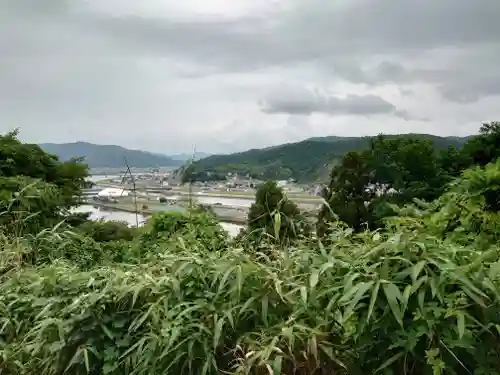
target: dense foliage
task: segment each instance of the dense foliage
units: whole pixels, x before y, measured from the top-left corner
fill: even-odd
[[[417,137],[394,138],[379,136],[372,139],[368,150],[347,153],[332,170],[330,183],[324,191],[323,196],[327,203],[319,214],[318,228],[321,235],[326,231],[327,223],[339,219],[358,231],[367,228],[375,229],[383,226],[383,220],[394,213],[390,206],[392,204],[402,205],[413,202],[414,199],[432,201],[441,195],[449,182],[466,168],[476,165],[485,165],[500,156],[500,125],[496,123],[482,125],[479,136],[469,139],[461,149],[452,148],[436,149],[430,141]],[[490,200],[500,199],[500,194],[492,192]]]
[[[494,239],[470,222],[458,220],[453,232],[446,232],[450,221],[443,219],[459,210],[465,201],[472,212],[481,211],[484,200],[477,198],[497,185],[500,167],[499,163],[467,172],[453,184],[453,188],[427,208],[407,207],[382,230],[357,235],[341,225],[332,226],[324,245],[296,243],[285,252],[278,246],[270,253],[248,253],[230,245],[227,238],[220,237],[219,246],[209,247],[206,242],[210,236],[200,236],[205,224],[209,234],[214,224],[202,217],[166,214],[156,216],[134,242],[118,248],[51,231],[33,238],[1,236],[0,269],[1,296],[0,367],[7,374],[87,374],[214,374],[218,373],[337,374],[498,374],[500,340],[498,314],[500,310],[500,249]],[[488,226],[498,222],[494,213],[483,210],[482,223]],[[35,250],[40,255],[29,262],[20,262]],[[473,225],[478,231],[472,238],[467,225]],[[180,222],[195,223],[189,228]]]
[[[261,184],[257,190],[255,202],[251,206],[248,213],[248,225],[247,232],[254,237],[259,237],[265,235],[277,242],[281,242],[296,238],[303,234],[307,227],[304,219],[296,204],[287,198],[282,189],[278,187],[276,181],[268,181],[265,183]]]
[[[349,152],[370,149],[371,137],[325,137],[323,138],[314,138],[300,142],[287,144],[263,149],[255,149],[239,153],[224,155],[213,155],[195,162],[194,174],[197,180],[206,180],[225,179],[226,173],[237,173],[244,176],[249,175],[256,179],[269,180],[283,180],[291,178],[304,182],[310,182],[327,178],[329,169],[345,154]],[[440,149],[450,146],[454,148],[461,146],[468,138],[446,137],[441,137],[429,135],[414,135],[410,137],[432,141],[435,148]],[[391,139],[406,138],[408,135],[388,135],[387,138]]]
[[[38,145],[25,144],[17,140],[17,131],[0,137],[0,208],[3,213],[0,222],[12,226],[15,222],[16,228],[21,229],[35,231],[54,225],[66,215],[71,207],[79,203],[81,195],[81,189],[86,186],[86,178],[88,174],[87,165],[81,163],[81,159],[72,159],[62,163],[55,157],[44,152]]]
[[[77,226],[78,231],[84,235],[89,237],[98,242],[102,242],[117,241],[121,240],[130,241],[136,237],[139,232],[137,228],[130,227],[128,223],[116,221],[87,221]]]
[[[457,153],[447,150],[436,154],[427,142],[415,139],[398,140],[379,138],[372,141],[370,149],[347,154],[331,175],[355,213],[366,214],[379,229],[362,231],[363,226],[350,227],[335,218],[352,212],[339,210],[341,201],[332,193],[331,217],[323,216],[324,235],[319,239],[312,234],[294,237],[282,220],[286,195],[270,181],[260,189],[251,215],[265,218],[258,226],[281,237],[292,236],[293,241],[278,241],[270,236],[261,236],[257,247],[252,236],[240,236],[237,241],[230,239],[209,211],[193,210],[186,213],[157,213],[130,238],[102,238],[98,229],[104,223],[84,224],[74,230],[58,224],[38,231],[13,231],[31,217],[7,215],[0,225],[0,373],[12,375],[81,375],[85,374],[136,375],[192,374],[305,375],[319,374],[500,375],[500,199],[500,161],[494,157],[486,164],[470,157],[471,144]],[[16,200],[39,203],[20,206],[30,214],[51,217],[51,211],[44,211],[44,202],[52,200],[44,181],[39,186],[28,184],[16,194],[0,196],[5,213],[17,205]],[[366,188],[371,182],[397,191],[391,195],[376,194]],[[480,136],[483,141],[490,142],[498,133],[491,131]],[[299,211],[291,206],[287,210],[291,218]]]

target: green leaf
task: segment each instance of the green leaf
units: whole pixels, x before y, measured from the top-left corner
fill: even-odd
[[[310,279],[310,288],[313,289],[315,288],[318,283],[319,279],[319,271],[316,269],[314,269],[311,274]]]
[[[413,266],[412,273],[412,280],[415,282],[426,263],[426,262],[424,259]]]
[[[404,316],[404,314],[405,313],[409,300],[409,299],[412,293],[412,287],[411,285],[407,285],[405,288],[405,289],[402,296],[401,311]]]
[[[348,307],[345,312],[345,317],[349,316],[356,306],[361,299],[364,298],[366,292],[371,288],[374,283],[374,281],[369,281],[371,282],[362,282],[357,291],[357,292],[351,301]]]
[[[344,289],[344,293],[340,299],[338,304],[342,304],[347,303],[351,300],[363,283],[362,282],[357,284],[356,284],[348,288],[349,284],[346,285]]]
[[[274,231],[275,239],[279,241],[280,239],[281,220],[281,216],[280,212],[276,212],[274,216],[274,222],[273,220],[274,227]]]
[[[475,293],[485,298],[488,298],[487,295],[480,290],[476,287],[473,284],[466,276],[458,274],[454,274],[454,275],[458,281],[459,280],[462,283],[469,289]]]
[[[333,361],[346,370],[348,369],[346,365],[335,356],[332,348],[321,344],[319,344],[319,348]]]
[[[90,373],[90,366],[88,354],[87,348],[83,348],[83,353],[85,366],[87,373]]]
[[[265,325],[267,326],[268,324],[268,301],[269,303],[268,295],[265,295],[262,299],[261,306],[262,304],[262,319]]]
[[[385,283],[383,287],[388,303],[392,311],[395,318],[400,325],[403,326],[402,315],[399,304],[398,300],[401,300],[401,294],[397,286],[392,283]]]
[[[475,293],[466,287],[463,287],[463,291],[473,300],[479,305],[484,308],[486,308],[486,305],[482,299]]]
[[[374,306],[378,297],[378,294],[381,282],[379,281],[377,281],[374,288],[373,288],[371,297],[368,310],[367,318],[367,322],[369,321],[371,316],[373,312]]]
[[[217,322],[216,327],[215,325],[213,340],[213,346],[215,352],[217,348],[218,347],[220,338],[221,336],[224,323],[224,318],[220,318]]]
[[[305,305],[306,303],[307,305],[307,288],[305,287],[301,287],[300,290],[301,297]]]
[[[282,364],[283,357],[281,356],[277,356],[274,360],[272,366],[273,374],[275,375],[279,375],[281,374]]]
[[[399,359],[404,355],[404,352],[400,352],[390,358],[381,365],[374,373],[376,373],[386,368]]]
[[[424,312],[424,303],[425,299],[426,291],[425,289],[421,289],[418,294],[417,300],[418,298],[419,307],[421,311],[422,315]]]
[[[457,313],[457,326],[460,340],[463,336],[465,331],[465,317],[463,313]]]
[[[108,336],[112,341],[114,337],[110,330],[103,324],[101,324],[101,328],[106,335],[107,336]]]
[[[112,373],[116,369],[116,365],[110,364],[112,363],[105,363],[102,368],[103,374],[107,375],[108,374]]]

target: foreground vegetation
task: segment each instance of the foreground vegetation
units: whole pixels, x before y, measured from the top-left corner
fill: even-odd
[[[319,232],[271,181],[262,187],[249,214],[249,228],[234,240],[229,238],[208,210],[155,215],[144,228],[125,230],[117,224],[100,224],[65,216],[58,224],[44,221],[43,198],[48,190],[27,188],[5,195],[0,241],[0,373],[7,374],[336,374],[356,375],[373,374],[500,374],[500,198],[500,163],[496,156],[497,129],[490,130],[473,142],[481,145],[482,158],[473,160],[456,156],[457,171],[441,178],[442,189],[429,192],[427,201],[412,191],[428,191],[428,187],[411,190],[415,185],[401,183],[396,195],[367,197],[366,207],[377,204],[387,215],[378,214],[376,223],[351,227],[336,219],[340,216],[331,206],[331,216],[320,215]],[[406,147],[408,152],[362,154],[364,160],[349,154],[331,176],[351,176],[344,192],[364,178],[366,169],[354,169],[363,173],[346,173],[372,159],[370,155],[393,157],[391,165],[404,173],[405,159],[416,147]],[[359,205],[340,214],[357,217]],[[384,168],[386,181],[397,175]],[[470,156],[479,149],[468,146]],[[484,142],[493,142],[488,150]]]

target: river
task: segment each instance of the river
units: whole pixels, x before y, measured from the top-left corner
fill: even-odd
[[[126,212],[118,211],[107,210],[95,207],[91,205],[83,205],[73,209],[73,212],[90,212],[90,219],[93,220],[118,221],[128,222],[131,226],[136,224],[136,217],[134,213],[130,213]],[[221,227],[229,233],[229,235],[233,237],[237,235],[243,226],[231,223],[225,223],[220,223]],[[139,214],[138,217],[139,224],[142,225],[145,223],[146,219],[144,216]]]
[[[94,183],[99,181],[111,179],[116,179],[121,177],[117,175],[91,175],[86,178],[89,181],[94,182]]]

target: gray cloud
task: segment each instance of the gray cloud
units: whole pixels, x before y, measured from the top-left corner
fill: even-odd
[[[302,89],[292,89],[280,89],[269,96],[261,105],[261,109],[264,113],[273,114],[310,115],[314,113],[322,113],[330,115],[354,115],[367,116],[385,114],[395,114],[396,116],[408,119],[409,115],[404,111],[398,111],[395,106],[382,98],[374,95],[358,95],[350,94],[344,97],[339,97],[323,94],[317,91]]]
[[[115,1],[116,13],[111,6],[112,0],[2,0],[0,4],[0,132],[20,125],[22,134],[33,141],[62,141],[85,140],[145,148],[161,152],[167,149],[177,152],[189,151],[195,142],[200,150],[215,152],[250,147],[258,147],[264,133],[275,142],[290,141],[285,137],[308,138],[313,130],[319,135],[339,131],[361,133],[366,126],[344,115],[365,116],[373,128],[396,132],[415,131],[413,121],[427,120],[429,131],[454,134],[456,119],[468,118],[462,132],[473,132],[482,119],[500,116],[494,107],[482,103],[481,99],[500,95],[500,74],[496,65],[500,58],[500,24],[497,20],[500,4],[497,0],[421,0],[343,0],[332,2],[317,0],[292,0],[245,14],[233,14],[222,7],[210,15],[171,11],[181,3],[165,0],[157,11],[141,12],[148,2],[152,9],[155,2]],[[343,93],[339,96],[304,90],[270,95],[259,107],[258,100],[282,82],[301,87],[324,87],[328,92]],[[290,134],[282,129],[290,124],[273,113],[308,114]],[[441,96],[425,101],[435,91]],[[337,128],[330,124],[333,116],[340,116],[334,120]],[[132,11],[123,12],[125,2]],[[228,0],[228,6],[239,2]]]
[[[162,56],[173,52],[207,59],[216,63],[229,65],[240,64],[248,67],[304,61],[310,61],[320,58],[334,58],[341,53],[354,53],[358,56],[389,53],[411,53],[438,48],[459,47],[490,42],[497,44],[500,31],[497,16],[500,12],[500,3],[495,0],[479,0],[472,2],[468,0],[424,0],[417,2],[409,0],[364,0],[332,2],[326,3],[320,0],[293,0],[288,8],[257,16],[251,16],[235,19],[217,19],[212,17],[203,19],[171,17],[149,18],[131,16],[118,18],[99,17],[95,14],[82,15],[82,19],[106,34],[115,42],[133,49],[137,52],[156,53]]]
[[[500,9],[500,3],[495,0],[424,0],[417,2],[409,0],[370,0],[342,1],[326,3],[320,0],[291,0],[284,9],[272,9],[267,13],[238,17],[184,17],[166,13],[155,17],[129,14],[120,17],[97,11],[91,6],[95,1],[88,1],[88,6],[81,0],[70,2],[62,0],[40,0],[33,12],[27,8],[35,0],[4,0],[5,14],[19,14],[34,13],[37,19],[57,19],[58,23],[67,23],[66,31],[77,30],[98,36],[112,47],[112,53],[165,57],[174,54],[220,65],[222,69],[244,69],[329,58],[338,61],[350,60],[354,55],[358,58],[391,53],[411,54],[434,49],[454,47],[458,48],[489,43],[499,46],[500,25],[496,22]],[[46,33],[55,32],[59,29],[53,25],[45,25]],[[65,33],[60,33],[59,40],[65,41]],[[31,34],[33,41],[37,41],[35,35]]]
[[[410,68],[399,62],[389,61],[383,61],[375,67],[364,69],[355,64],[336,64],[332,70],[335,75],[351,82],[367,84],[373,86],[384,84],[398,84],[427,83],[435,86],[442,96],[448,100],[459,103],[474,103],[483,97],[500,95],[500,76],[496,62],[500,59],[500,43],[499,46],[492,45],[490,49],[481,49],[471,50],[469,55],[463,56],[463,53],[451,54],[450,61],[446,66],[432,69],[426,68]]]

